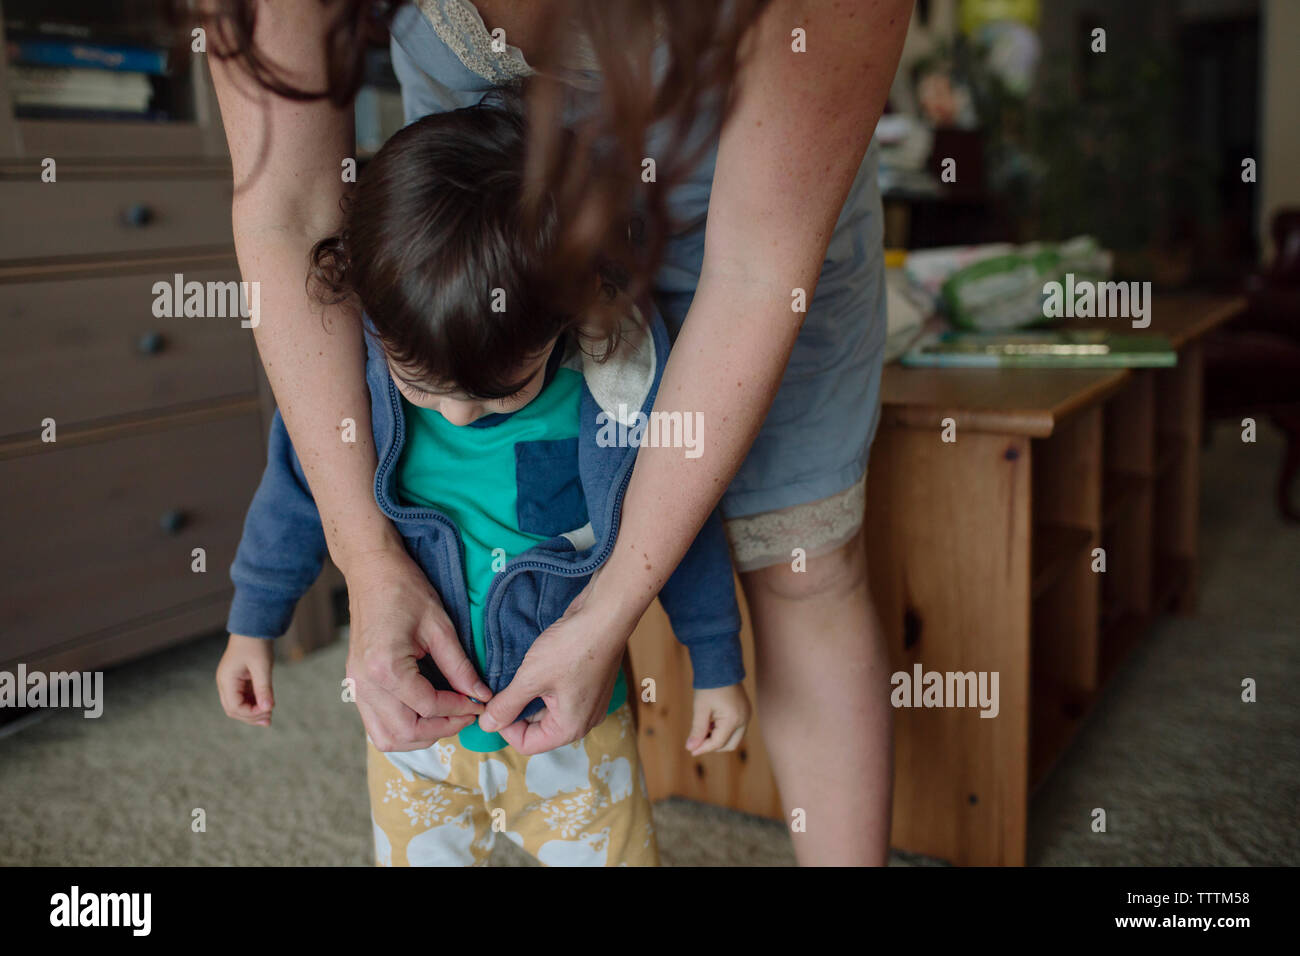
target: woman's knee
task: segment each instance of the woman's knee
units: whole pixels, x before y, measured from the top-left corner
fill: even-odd
[[[793,601],[831,598],[848,594],[866,583],[866,563],[863,537],[861,528],[847,541],[833,550],[799,560],[793,557],[791,561],[746,572],[741,575],[747,595],[752,598],[761,596]]]

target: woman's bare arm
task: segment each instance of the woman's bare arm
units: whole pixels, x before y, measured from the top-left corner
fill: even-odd
[[[870,4],[824,0],[774,0],[759,22],[752,66],[742,77],[737,108],[721,135],[707,223],[703,267],[698,289],[667,366],[655,408],[703,412],[705,454],[689,460],[678,449],[642,449],[624,502],[624,517],[616,552],[601,582],[631,608],[646,607],[675,568],[746,455],[775,396],[805,315],[793,310],[793,289],[802,288],[811,302],[834,226],[884,105],[910,16],[912,0],[878,0]],[[791,53],[791,31],[797,26],[806,30],[808,53]]]
[[[490,703],[483,726],[510,719],[533,696],[549,693],[547,716],[539,724],[506,728],[507,741],[526,754],[554,748],[579,737],[601,718],[609,696],[599,699],[607,677],[560,666],[562,658],[575,653],[571,645],[582,641],[593,663],[616,668],[628,635],[683,556],[749,450],[772,402],[802,324],[803,314],[792,310],[792,291],[801,287],[811,302],[836,219],[854,179],[891,86],[912,6],[911,0],[772,0],[745,42],[753,43],[752,58],[739,78],[738,105],[721,133],[705,237],[702,277],[666,368],[654,408],[703,414],[704,454],[689,460],[678,448],[641,448],[623,504],[623,517],[614,552],[576,607],[540,639],[513,682]],[[791,52],[792,29],[806,30],[807,53]],[[562,633],[568,655],[551,651],[550,632]]]
[[[231,216],[242,279],[260,283],[260,319],[254,331],[257,348],[320,513],[331,556],[347,578],[353,613],[349,674],[358,681],[358,704],[371,737],[400,749],[431,742],[449,728],[416,718],[444,714],[469,714],[479,709],[456,695],[439,695],[415,670],[414,660],[427,648],[454,687],[466,693],[489,696],[463,652],[432,588],[405,552],[395,528],[377,507],[373,493],[376,454],[373,442],[360,318],[354,306],[332,306],[323,316],[304,290],[310,251],[316,241],[335,232],[341,222],[342,162],[354,154],[353,113],[323,100],[298,102],[264,91],[235,61],[209,58],[229,145],[236,187]],[[298,89],[324,88],[323,35],[333,12],[315,0],[259,2],[255,42]],[[354,424],[355,441],[345,441],[345,419]],[[456,730],[469,720],[456,717]]]
[[[323,317],[308,301],[303,288],[312,244],[339,228],[342,191],[341,161],[354,153],[352,110],[336,108],[326,101],[295,102],[261,90],[234,62],[211,57],[211,67],[231,153],[235,183],[231,220],[243,279],[261,282],[261,320],[253,332],[263,364],[322,516],[331,556],[345,572],[354,555],[387,547],[396,532],[379,511],[369,491],[375,467],[375,451],[368,423],[369,401],[363,374],[364,357],[359,318],[351,306],[332,307]],[[268,57],[288,70],[294,83],[311,90],[324,85],[321,38],[328,18],[317,1],[259,4],[256,41]],[[354,444],[341,441],[342,422],[347,417],[359,423]]]

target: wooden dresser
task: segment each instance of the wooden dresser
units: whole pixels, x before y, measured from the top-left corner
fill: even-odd
[[[96,669],[194,636],[223,629],[231,591],[228,573],[249,501],[262,472],[271,402],[250,331],[238,317],[159,316],[157,283],[238,281],[231,231],[231,168],[203,54],[175,63],[190,110],[175,121],[20,119],[13,107],[4,59],[0,64],[0,510],[0,671],[23,661],[30,669]]]

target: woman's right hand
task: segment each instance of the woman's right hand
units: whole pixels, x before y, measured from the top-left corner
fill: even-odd
[[[492,696],[467,657],[440,600],[427,578],[406,552],[398,547],[388,547],[352,558],[346,572],[351,614],[350,646],[346,674],[354,683],[357,706],[369,737],[378,749],[384,752],[423,749],[469,725],[485,708],[468,697],[484,701]],[[417,661],[427,653],[456,692],[437,690],[418,670]]]

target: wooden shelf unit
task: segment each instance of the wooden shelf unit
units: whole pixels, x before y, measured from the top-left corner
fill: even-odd
[[[1103,436],[1101,412],[1095,405],[1074,415],[1048,437],[1032,440],[1032,513],[1035,527],[1030,546],[1034,559],[1053,546],[1053,538],[1042,534],[1044,527],[1063,526],[1074,529],[1074,549],[1061,560],[1062,567],[1048,588],[1031,590],[1031,660],[1029,693],[1030,781],[1032,786],[1072,737],[1097,688],[1097,671],[1099,576],[1092,571],[1093,553],[1101,537],[1103,470],[1101,463]]]
[[[1191,612],[1195,603],[1200,437],[1201,335],[1241,310],[1243,301],[1228,297],[1157,297],[1152,331],[1166,335],[1180,355],[1177,368],[1155,370],[885,369],[881,428],[872,447],[864,538],[873,599],[895,673],[921,663],[926,671],[999,673],[1000,713],[986,720],[971,708],[909,708],[895,711],[892,845],[966,865],[1025,863],[1029,796],[1062,756],[1104,687],[1161,611]],[[694,759],[680,749],[689,727],[689,663],[657,605],[645,616],[631,644],[635,676],[656,678],[658,702],[640,706],[641,746],[651,797],[678,795],[785,820],[758,725],[752,725],[739,753]],[[752,639],[747,622],[742,634],[748,672],[753,673]],[[939,440],[945,418],[956,421],[956,442]],[[1105,572],[1092,571],[1095,548],[1105,550]]]
[[[1190,583],[1193,566],[1186,555],[1158,553],[1158,548],[1187,546],[1188,524],[1194,524],[1196,499],[1192,488],[1199,406],[1188,393],[1192,378],[1186,369],[1134,371],[1124,386],[1102,402],[1067,419],[1050,437],[1034,440],[1035,555],[1059,549],[1059,532],[1044,533],[1043,515],[1076,526],[1077,533],[1096,532],[1097,543],[1040,593],[1037,574],[1033,590],[1030,790],[1044,780],[1108,680],[1148,628],[1155,614],[1179,600]],[[1101,547],[1106,570],[1093,571],[1093,547]],[[1173,502],[1155,506],[1162,494],[1174,496]]]

